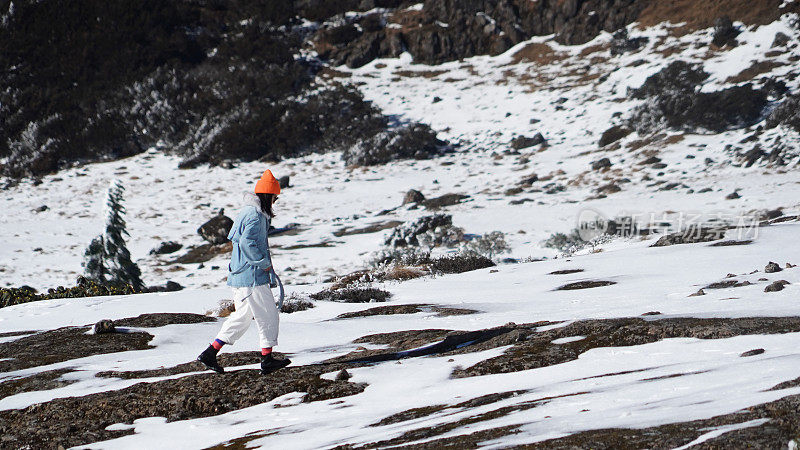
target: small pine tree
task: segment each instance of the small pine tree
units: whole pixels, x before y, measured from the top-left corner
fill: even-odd
[[[125,210],[123,204],[124,188],[119,181],[115,180],[111,184],[108,191],[107,203],[106,228],[103,239],[106,263],[108,267],[111,281],[131,285],[135,290],[140,290],[145,286],[140,277],[141,272],[138,266],[131,259],[130,253],[126,247],[125,236],[129,236],[124,218]]]
[[[105,263],[105,255],[103,238],[102,236],[98,236],[92,240],[85,252],[83,265],[85,269],[86,278],[101,283],[105,283],[107,280],[108,270]]]
[[[129,236],[124,218],[125,210],[123,204],[124,188],[119,181],[115,179],[109,187],[106,204],[106,228],[104,234],[93,239],[86,251],[84,265],[87,277],[101,283],[109,282],[129,285],[138,291],[143,290],[145,286],[141,279],[141,272],[138,266],[131,259],[130,253],[126,247],[125,236]]]

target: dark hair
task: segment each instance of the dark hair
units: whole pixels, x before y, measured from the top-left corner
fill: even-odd
[[[261,209],[263,213],[267,215],[269,218],[273,218],[275,215],[272,208],[274,198],[276,194],[262,193],[256,193],[257,196],[260,202]]]

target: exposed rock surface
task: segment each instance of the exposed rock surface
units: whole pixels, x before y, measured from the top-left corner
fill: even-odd
[[[151,348],[149,342],[154,336],[144,332],[114,333],[95,335],[85,333],[91,329],[88,327],[65,327],[28,336],[7,343],[0,343],[0,354],[9,355],[11,359],[0,361],[0,372],[12,371],[56,363],[93,355]]]
[[[343,158],[347,165],[362,166],[381,164],[400,159],[428,159],[447,150],[447,143],[437,138],[435,133],[429,126],[424,124],[415,123],[390,130],[379,132],[370,138],[358,142],[344,151]]]
[[[633,130],[623,125],[616,125],[604,131],[598,143],[599,147],[603,147],[619,140],[630,134]]]
[[[648,1],[618,0],[610,3],[597,0],[579,0],[530,2],[519,0],[503,0],[498,2],[485,0],[426,0],[421,10],[395,10],[385,16],[386,23],[400,25],[388,27],[372,15],[363,15],[346,24],[320,30],[314,38],[315,49],[335,65],[346,64],[351,67],[359,67],[377,57],[395,57],[405,50],[409,51],[417,62],[432,64],[483,54],[499,54],[534,35],[554,34],[557,42],[565,44],[578,44],[587,42],[603,30],[610,32],[619,29],[635,20],[641,10],[647,6]]]
[[[159,255],[173,253],[181,249],[183,245],[177,242],[173,241],[164,241],[155,248],[150,251],[150,254],[155,255]]]
[[[726,45],[735,46],[736,44],[735,38],[741,33],[733,24],[731,18],[727,16],[720,16],[714,20],[714,31],[712,43],[718,47],[722,47]]]
[[[716,132],[748,126],[758,121],[768,102],[768,95],[764,90],[754,88],[751,83],[711,92],[699,92],[700,84],[710,76],[702,68],[694,66],[682,61],[675,61],[659,72],[647,78],[641,87],[630,91],[631,98],[647,100],[633,111],[630,121],[630,126],[642,134],[659,129],[665,125],[672,128],[690,131],[701,128]]]
[[[227,237],[233,224],[233,220],[223,214],[222,209],[220,213],[199,227],[197,231],[201,237],[213,245],[222,244],[227,242]]]
[[[522,136],[518,136],[511,140],[510,145],[513,149],[518,150],[542,144],[546,142],[545,139],[541,133],[537,133],[532,137]]]
[[[410,203],[419,203],[425,201],[425,196],[419,191],[412,189],[407,191],[403,199],[402,205]]]
[[[171,421],[213,416],[263,403],[292,392],[304,392],[306,402],[325,400],[361,393],[365,386],[344,381],[332,381],[319,378],[322,373],[338,369],[335,365],[288,367],[273,375],[263,377],[258,370],[239,370],[221,375],[214,373],[206,373],[152,383],[140,383],[124,389],[79,397],[61,398],[19,410],[0,411],[0,428],[3,432],[3,445],[15,448],[29,446],[33,448],[68,447],[91,443],[131,434],[134,430],[120,431],[109,431],[105,428],[116,423],[130,423],[139,418],[158,416]]]
[[[722,239],[725,234],[724,228],[698,227],[694,226],[689,228],[682,232],[678,232],[660,237],[651,247],[657,247],[681,244],[707,242]]]

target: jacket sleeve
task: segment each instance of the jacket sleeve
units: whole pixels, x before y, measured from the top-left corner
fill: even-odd
[[[271,261],[269,249],[267,247],[266,252],[259,248],[258,243],[261,240],[266,240],[260,236],[265,230],[262,229],[258,216],[252,216],[245,219],[242,233],[239,244],[241,252],[250,265],[257,267],[264,270],[268,269],[271,265]]]

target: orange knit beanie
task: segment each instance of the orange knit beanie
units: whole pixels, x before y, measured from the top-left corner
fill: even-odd
[[[256,184],[255,189],[255,193],[280,194],[280,185],[277,179],[273,175],[270,170],[266,170],[260,179]]]

